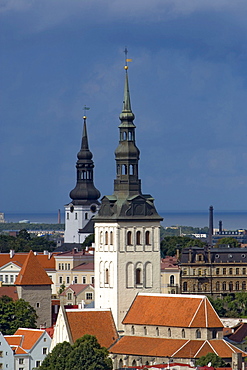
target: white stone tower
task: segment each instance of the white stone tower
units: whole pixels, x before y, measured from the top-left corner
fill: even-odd
[[[86,122],[86,116],[84,116],[83,133],[82,137],[81,148],[77,155],[78,159],[76,164],[77,174],[77,182],[75,188],[70,193],[71,203],[65,205],[65,226],[64,243],[83,243],[86,236],[93,232],[93,226],[89,227],[91,223],[90,221],[92,216],[96,213],[99,207],[99,203],[98,199],[100,196],[100,192],[94,187],[93,175],[94,163],[92,159],[93,155],[89,149]]]
[[[118,330],[122,330],[122,321],[133,300],[138,292],[147,293],[160,293],[160,223],[162,219],[158,214],[154,205],[154,199],[149,195],[141,194],[141,181],[138,176],[138,164],[140,152],[135,143],[135,126],[133,122],[134,118],[131,108],[128,81],[127,66],[125,66],[126,73],[125,80],[123,108],[120,118],[121,122],[119,126],[120,132],[119,144],[115,152],[116,166],[116,178],[114,182],[114,193],[110,196],[104,196],[98,214],[94,217],[95,227],[95,308],[111,308],[116,325]]]

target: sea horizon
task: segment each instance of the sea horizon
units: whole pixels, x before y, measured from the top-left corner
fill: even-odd
[[[170,211],[159,211],[160,216],[163,217],[162,226],[166,227],[173,226],[189,226],[202,228],[209,225],[209,211],[192,211],[194,210],[186,211],[178,211],[172,210]],[[247,211],[214,211],[214,228],[217,229],[220,221],[222,221],[223,229],[230,230],[243,229],[247,229]],[[19,222],[27,219],[31,223],[39,223],[58,224],[58,212],[46,212],[34,213],[30,212],[16,213],[9,213],[7,211],[4,215],[6,222]],[[61,223],[65,222],[64,212],[61,211]]]

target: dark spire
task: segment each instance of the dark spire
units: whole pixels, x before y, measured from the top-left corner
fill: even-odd
[[[141,182],[138,178],[138,164],[140,152],[135,143],[135,126],[133,122],[135,117],[131,109],[131,106],[129,88],[127,66],[125,66],[126,73],[125,78],[124,95],[123,108],[119,118],[120,118],[121,123],[119,126],[120,133],[119,144],[115,152],[116,168],[116,178],[114,182],[114,193],[121,197],[125,197],[129,195],[134,195],[141,194]]]
[[[83,132],[81,144],[81,148],[77,155],[78,160],[76,164],[77,172],[77,183],[75,188],[70,192],[70,196],[74,205],[90,204],[94,203],[98,204],[98,199],[100,196],[100,192],[95,188],[93,180],[93,173],[94,163],[92,159],[93,155],[89,149],[87,132],[86,121],[86,116],[84,116]]]

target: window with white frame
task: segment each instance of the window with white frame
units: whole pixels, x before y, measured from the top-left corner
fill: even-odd
[[[89,293],[86,293],[86,300],[92,300],[93,298],[93,294],[91,292],[87,292]]]

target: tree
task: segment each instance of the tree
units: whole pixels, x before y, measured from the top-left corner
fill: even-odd
[[[184,248],[188,247],[193,246],[203,247],[206,244],[204,243],[198,239],[193,239],[189,237],[175,236],[166,236],[161,242],[161,253],[162,257],[169,256],[174,256],[176,253],[177,249],[178,249],[180,253]]]
[[[91,246],[92,244],[93,242],[94,244],[95,239],[95,235],[93,234],[91,234],[87,236],[82,244],[82,248],[83,247]]]
[[[53,350],[45,359],[39,369],[42,370],[112,370],[112,361],[108,356],[108,352],[106,348],[100,346],[95,336],[92,336],[88,334],[77,340],[72,347],[68,342],[64,342],[57,345]]]
[[[233,248],[235,248],[239,247],[239,242],[233,237],[224,237],[220,239],[219,239],[216,244],[215,247],[218,247],[220,245],[228,245]]]
[[[221,367],[225,367],[226,365],[226,364],[221,357],[220,357],[214,353],[209,353],[205,356],[203,356],[199,358],[196,362],[196,366],[207,366],[210,362],[211,364],[211,366],[216,368]]]
[[[36,312],[33,307],[29,305],[29,303],[22,299],[15,301],[11,298],[3,295],[0,299],[0,330],[3,335],[10,335],[14,334],[19,327],[36,328],[36,323],[37,317]]]

